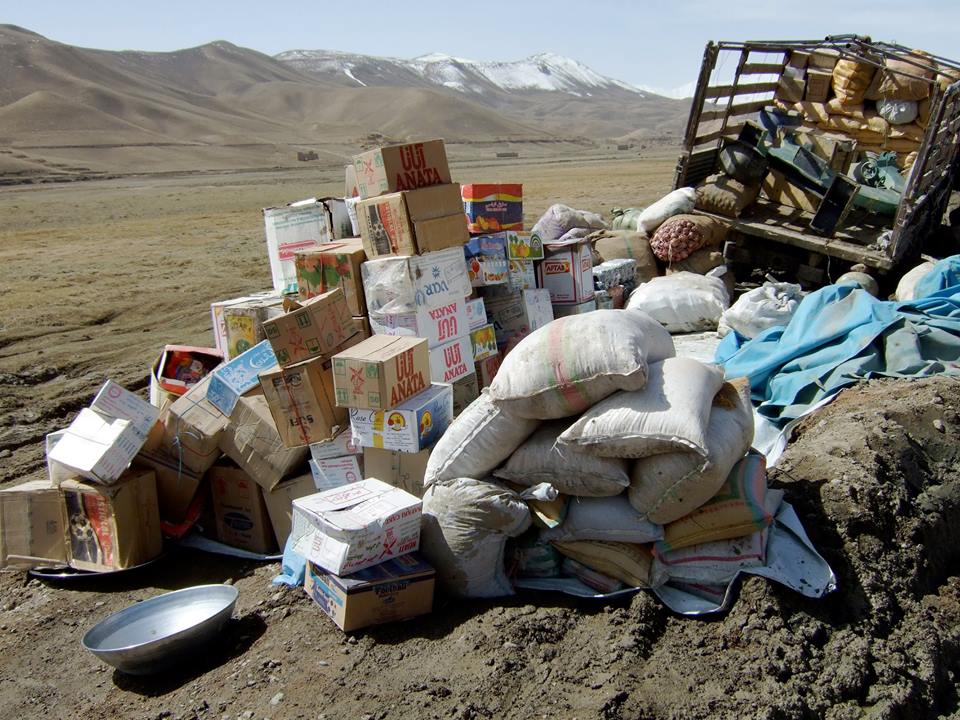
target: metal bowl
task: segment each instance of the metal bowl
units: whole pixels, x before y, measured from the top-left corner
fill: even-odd
[[[238,595],[236,587],[225,585],[202,585],[163,594],[128,607],[108,617],[89,630],[81,641],[83,647],[105,662],[126,673],[134,675],[147,675],[168,669],[182,659],[185,653],[203,644],[219,633],[232,614]]]

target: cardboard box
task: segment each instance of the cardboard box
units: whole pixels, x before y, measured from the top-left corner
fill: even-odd
[[[191,471],[202,475],[220,456],[219,441],[228,421],[226,417],[208,401],[207,394],[212,376],[207,376],[168,408],[162,419],[164,426],[163,448],[165,452]]]
[[[813,102],[826,102],[830,94],[832,79],[832,72],[828,70],[810,68],[806,72],[806,77],[805,100]]]
[[[435,307],[454,300],[461,300],[469,296],[472,291],[462,248],[450,248],[445,250],[417,256],[381,258],[364,263],[362,271],[369,314],[412,312],[421,307]]]
[[[284,366],[336,352],[342,344],[357,332],[346,297],[342,289],[338,287],[301,303],[289,301],[291,308],[287,313],[264,322],[264,331],[273,350],[278,364]]]
[[[453,390],[453,414],[455,418],[460,415],[467,406],[479,397],[480,389],[478,376],[476,372],[471,372],[470,374],[457,380],[452,384]]]
[[[156,479],[156,488],[159,511],[162,520],[176,524],[183,521],[201,485],[203,474],[192,471],[187,466],[165,452],[155,452],[141,451],[134,460],[134,464],[154,471]]]
[[[349,426],[347,426],[331,439],[311,444],[310,451],[312,459],[317,462],[327,459],[337,458],[349,455],[362,455],[363,448],[355,443]]]
[[[411,255],[462,246],[469,238],[460,200],[459,186],[455,184],[446,184],[405,192],[399,192],[363,200],[357,206],[357,217],[364,250],[370,259],[390,255]]]
[[[307,564],[304,586],[305,591],[342,631],[347,632],[368,626],[403,620],[430,613],[432,609],[436,572],[417,555],[410,554],[344,577],[337,576],[312,563]]]
[[[354,239],[355,235],[346,202],[346,198],[334,197],[326,197],[321,200],[327,208],[329,224],[334,242],[335,240],[343,240]]]
[[[469,330],[475,330],[488,324],[485,306],[483,298],[471,299],[466,301],[467,317]]]
[[[515,291],[519,291],[527,289],[536,289],[536,278],[535,265],[533,261],[529,261],[510,259],[508,262],[508,285],[511,290]]]
[[[384,194],[452,182],[442,139],[422,142],[382,147],[354,156],[353,160],[360,196],[364,199]]]
[[[354,198],[359,196],[359,186],[358,186],[356,170],[352,163],[345,165],[345,184],[344,188],[345,192],[345,198]]]
[[[264,208],[263,212],[266,240],[274,288],[281,293],[295,293],[297,289],[296,272],[294,264],[294,254],[299,251],[319,246],[332,240],[327,208],[323,203],[315,198],[311,198],[282,207]]]
[[[840,55],[839,51],[832,49],[817,49],[812,52],[808,59],[808,67],[813,68],[817,68],[832,71],[839,59]]]
[[[776,99],[789,103],[799,102],[803,100],[806,85],[803,71],[798,71],[797,75],[791,75],[785,74],[780,77],[775,95]]]
[[[308,560],[333,573],[343,576],[417,550],[419,546],[420,525],[422,504],[419,498],[376,479],[367,479],[293,501],[293,528],[291,532],[294,550]]]
[[[506,232],[507,248],[507,255],[509,260],[515,260],[529,262],[544,259],[544,251],[543,244],[539,236],[535,236],[529,232],[511,230]]]
[[[485,302],[488,316],[494,328],[498,344],[509,342],[511,338],[524,336],[553,320],[553,311],[549,289],[539,289],[537,290],[527,290],[496,298],[486,298]]]
[[[277,365],[277,360],[273,349],[268,341],[263,341],[216,369],[209,377],[209,383],[205,399],[225,416],[231,415],[240,397],[259,386],[259,373],[269,370]]]
[[[215,348],[228,360],[230,356],[227,347],[227,332],[226,319],[224,313],[226,308],[252,301],[258,301],[267,298],[274,298],[278,307],[282,301],[282,296],[274,291],[264,291],[247,296],[211,303],[211,314],[212,330],[215,342]]]
[[[363,470],[361,466],[362,456],[354,455],[347,455],[342,457],[326,459],[318,461],[311,459],[309,464],[316,489],[322,491],[346,485],[363,479]]]
[[[124,471],[142,447],[143,441],[130,421],[123,419],[106,419],[89,408],[83,408],[51,451],[48,459],[73,474],[108,486],[118,481]]]
[[[431,349],[462,335],[468,333],[469,323],[465,300],[457,299],[436,307],[422,307],[413,312],[401,313],[371,314],[371,326],[377,334],[426,338]]]
[[[278,547],[284,549],[292,528],[292,504],[293,500],[316,493],[313,477],[311,473],[306,473],[282,482],[271,491],[266,490],[261,485],[261,490],[267,509]]]
[[[827,163],[830,168],[837,172],[846,174],[857,151],[857,141],[845,135],[801,127],[792,129],[794,141],[810,150]]]
[[[234,358],[266,339],[263,324],[266,320],[283,314],[283,297],[274,293],[259,297],[242,299],[238,301],[226,301],[219,310],[220,321],[218,321],[218,303],[211,304],[211,311],[214,317],[215,329],[219,327],[218,323],[223,322],[223,338],[217,335],[218,345],[223,351],[225,361]]]
[[[469,240],[465,218],[462,212],[458,211],[454,214],[441,217],[414,222],[414,233],[417,249],[419,253],[435,252],[449,248],[462,248]]]
[[[464,249],[470,283],[472,287],[477,287],[507,284],[509,277],[509,267],[506,254],[506,233],[498,233],[489,235],[477,236],[470,239]]]
[[[431,381],[435,383],[452,383],[474,372],[471,343],[467,335],[439,346],[429,351],[429,358],[431,374]]]
[[[63,499],[57,486],[49,480],[33,480],[0,490],[0,568],[10,566],[27,568],[47,564],[62,564],[67,561],[65,515],[63,507]]]
[[[770,169],[763,180],[761,187],[762,193],[771,201],[811,213],[815,213],[821,201],[820,197],[792,183],[779,171]]]
[[[342,408],[337,407],[332,372],[332,362],[323,356],[293,365],[261,373],[260,382],[266,400],[283,444],[291,448],[322,441],[333,437],[347,421],[347,412]]]
[[[453,418],[453,393],[451,385],[435,384],[428,389],[410,398],[389,410],[350,409],[351,430],[355,442],[362,447],[371,447],[415,453],[433,444],[446,430]]]
[[[162,410],[207,375],[223,361],[222,353],[215,349],[181,345],[166,345],[160,356],[151,368],[149,390],[150,404]]]
[[[801,69],[807,67],[808,61],[811,53],[797,50],[792,50],[789,55],[788,64],[791,67]]]
[[[106,487],[72,479],[61,483],[60,488],[64,504],[68,562],[74,569],[100,572],[119,570],[140,565],[158,556],[163,550],[154,471],[142,469],[130,469],[114,486]]]
[[[569,316],[570,315],[583,314],[597,309],[596,299],[594,299],[575,305],[560,305],[554,306],[554,314],[556,318]]]
[[[375,335],[357,345],[334,356],[333,369],[337,404],[341,407],[379,409],[389,409],[427,388],[430,364],[427,339]]]
[[[276,542],[264,499],[260,487],[241,469],[224,465],[214,465],[208,472],[211,489],[211,499],[216,520],[217,538],[227,545],[267,555],[277,549]]]
[[[418,252],[414,237],[414,229],[406,211],[406,205],[400,192],[364,200],[358,203],[356,209],[362,243],[366,256],[370,259],[394,255],[413,255]]]
[[[307,446],[288,448],[283,443],[264,396],[249,396],[240,399],[220,438],[220,449],[226,454],[255,481],[268,490],[275,488],[283,478],[300,469],[308,454]]]
[[[478,362],[491,356],[497,354],[497,345],[495,331],[492,324],[488,324],[476,330],[471,331],[470,336],[474,363]]]
[[[366,477],[376,479],[403,490],[417,497],[422,497],[425,491],[424,480],[427,465],[432,447],[414,453],[410,453],[376,448],[364,448],[363,457]]]
[[[341,243],[334,243],[318,248],[295,253],[295,263],[300,299],[306,300],[323,294],[339,287],[343,292],[352,316],[364,316],[367,311],[363,290],[361,267],[366,258],[361,240],[349,240]]]
[[[523,221],[522,184],[499,184],[467,184],[462,186],[463,208],[469,224],[469,231],[474,234],[479,234],[509,230],[523,230]]]
[[[589,242],[576,240],[563,244],[550,244],[545,250],[545,257],[538,267],[538,285],[550,292],[551,303],[555,305],[576,305],[590,300],[594,297],[592,248]]]
[[[476,374],[481,389],[489,387],[493,382],[502,361],[502,357],[499,353],[496,355],[488,358],[475,364]]]

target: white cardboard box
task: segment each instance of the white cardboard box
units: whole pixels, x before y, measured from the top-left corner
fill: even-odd
[[[422,506],[421,500],[406,492],[375,479],[367,479],[352,484],[293,500],[293,549],[307,559],[329,571],[342,576],[418,549]]]
[[[465,299],[452,299],[443,304],[435,307],[419,307],[416,312],[393,314],[371,314],[369,318],[373,333],[427,338],[429,347],[433,348],[469,332],[469,319]]]
[[[115,484],[142,446],[144,441],[130,421],[118,418],[106,419],[89,408],[83,408],[53,448],[48,459],[79,476],[104,485]]]
[[[293,255],[298,251],[315,247],[332,240],[326,206],[315,197],[290,204],[284,207],[264,208],[263,212],[266,240],[274,287],[276,291],[283,293],[295,292],[297,288],[297,281]]]
[[[159,416],[160,410],[124,388],[112,380],[107,380],[89,407],[103,417],[124,419],[129,421],[138,435],[145,441]]]
[[[429,357],[432,383],[452,383],[475,372],[472,345],[468,334],[429,350]]]
[[[322,491],[340,487],[363,479],[363,473],[360,462],[361,456],[355,455],[348,455],[344,456],[319,460],[310,459],[309,464],[317,490]]]
[[[310,451],[312,459],[318,463],[322,460],[334,458],[339,458],[348,455],[362,455],[363,448],[354,442],[350,428],[347,427],[334,437],[325,441],[310,444]]]
[[[453,387],[448,384],[433,384],[431,387],[388,410],[350,409],[351,430],[357,444],[361,446],[416,453],[430,446],[443,435],[453,418]]]

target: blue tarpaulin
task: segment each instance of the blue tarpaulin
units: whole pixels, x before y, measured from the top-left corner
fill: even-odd
[[[811,405],[845,387],[873,377],[913,377],[960,372],[960,255],[940,261],[916,286],[926,294],[908,302],[880,301],[854,285],[831,285],[805,296],[788,325],[766,330],[751,341],[730,332],[717,348],[715,360],[724,365],[727,378],[748,377],[758,412],[780,425],[802,415]]]

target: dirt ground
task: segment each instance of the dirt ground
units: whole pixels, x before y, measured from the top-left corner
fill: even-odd
[[[614,603],[585,602],[551,594],[526,593],[503,602],[450,601],[438,595],[433,615],[344,636],[301,592],[269,585],[278,568],[178,549],[145,573],[79,585],[47,586],[11,570],[0,575],[0,716],[76,718],[768,718],[960,718],[960,581],[957,564],[960,541],[960,383],[942,377],[913,381],[872,381],[848,392],[802,425],[770,482],[785,489],[812,539],[837,573],[839,589],[819,602],[755,577],[744,582],[732,610],[716,619],[698,620],[676,617],[645,592]],[[210,343],[209,302],[269,286],[259,207],[340,190],[339,170],[148,177],[0,190],[0,484],[43,475],[42,435],[65,425],[106,377],[142,390],[147,367],[165,342]],[[84,631],[110,613],[160,592],[206,582],[232,582],[241,592],[234,621],[195,661],[163,676],[137,680],[115,672],[79,648]],[[668,190],[675,155],[668,150],[646,159],[546,161],[510,167],[453,162],[455,180],[515,179],[524,182],[528,221],[554,201],[607,213],[612,206],[646,203]]]

